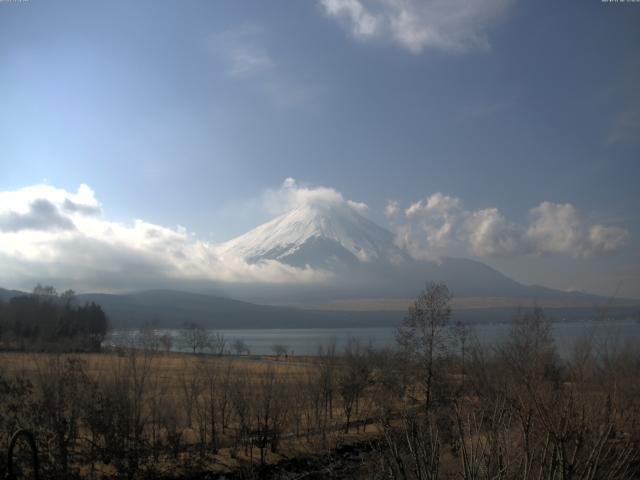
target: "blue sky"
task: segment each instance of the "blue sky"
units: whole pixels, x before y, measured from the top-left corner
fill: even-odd
[[[74,193],[82,183],[91,187],[108,221],[130,223],[135,219],[172,228],[181,225],[196,237],[214,242],[230,239],[270,217],[261,207],[262,196],[292,176],[302,185],[331,187],[347,198],[368,204],[368,216],[391,229],[398,227],[383,214],[390,199],[403,209],[438,192],[461,200],[467,213],[495,207],[507,221],[530,228],[531,210],[546,202],[573,206],[587,230],[595,224],[625,230],[624,238],[602,254],[565,255],[557,250],[483,256],[482,260],[521,281],[611,294],[620,281],[622,294],[640,297],[640,227],[638,183],[640,171],[640,3],[480,1],[422,2],[407,0],[363,1],[353,0],[242,2],[231,1],[85,2],[32,0],[0,3],[0,193],[43,183]]]

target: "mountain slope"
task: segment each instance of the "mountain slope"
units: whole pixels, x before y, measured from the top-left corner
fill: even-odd
[[[415,260],[394,244],[393,234],[360,214],[346,203],[315,205],[302,205],[238,237],[218,246],[216,253],[222,258],[239,258],[252,264],[272,260],[296,267],[308,267],[325,270],[334,274],[329,284],[308,286],[301,285],[281,287],[270,285],[246,285],[228,287],[230,296],[260,303],[297,303],[301,301],[320,302],[324,300],[364,297],[395,297],[414,298],[427,281],[444,281],[455,296],[474,297],[505,297],[532,300],[555,299],[598,298],[537,287],[526,286],[475,260],[444,257],[437,260]]]
[[[275,260],[294,266],[303,266],[308,265],[312,267],[326,266],[336,263],[368,262],[375,260],[390,260],[404,255],[393,243],[393,235],[389,232],[345,205],[303,205],[268,222],[220,246],[217,253],[222,257],[232,256],[241,258],[250,263],[254,263],[263,260]]]

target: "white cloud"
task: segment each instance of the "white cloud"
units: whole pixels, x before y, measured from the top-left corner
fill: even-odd
[[[615,251],[625,246],[629,241],[629,234],[624,228],[588,223],[573,205],[544,202],[530,210],[529,225],[519,225],[508,221],[496,207],[472,211],[465,210],[459,198],[437,193],[410,205],[405,211],[405,220],[395,223],[396,243],[418,259],[436,258],[448,254],[502,257],[530,254],[561,254],[576,257],[587,257]]]
[[[497,208],[490,208],[470,213],[466,218],[462,230],[468,234],[468,241],[471,251],[478,256],[505,256],[519,254],[526,252],[527,248],[527,243],[522,231],[517,226],[510,224]]]
[[[391,220],[395,218],[396,216],[400,211],[400,209],[399,202],[395,200],[389,200],[385,208],[384,212],[386,217]]]
[[[408,218],[419,216],[429,217],[434,215],[438,216],[447,217],[455,214],[461,207],[462,203],[460,199],[456,197],[452,197],[439,192],[432,195],[425,200],[421,200],[412,204],[405,212],[405,213]]]
[[[362,214],[365,214],[368,210],[368,206],[366,203],[362,202],[358,202],[350,200],[347,200],[347,204],[353,209],[358,212]]]
[[[487,36],[487,32],[505,12],[510,0],[319,0],[326,14],[341,21],[355,38],[362,40],[377,38],[382,39],[387,38],[414,53],[419,53],[427,49],[461,52],[488,50],[490,45]]]
[[[291,177],[287,177],[283,182],[282,187],[287,188],[292,188],[296,187],[296,181],[295,179]]]
[[[616,227],[608,227],[601,225],[594,225],[589,230],[589,242],[593,250],[604,252],[614,251],[625,246],[629,243],[630,237],[629,232],[622,228]]]
[[[446,195],[439,192],[412,204],[403,212],[410,225],[405,224],[397,231],[396,244],[402,248],[406,249],[416,258],[425,259],[437,257],[440,250],[454,247],[456,242],[454,236],[462,214],[462,203],[459,198]]]
[[[407,223],[396,226],[395,231],[395,244],[399,247],[404,250],[412,257],[419,260],[427,260],[437,258],[437,254],[431,249],[424,245],[424,235],[422,231],[414,225],[410,223]]]
[[[576,255],[582,239],[581,231],[579,231],[580,223],[577,212],[574,206],[570,204],[557,204],[550,202],[543,202],[538,206],[530,210],[531,222],[526,234],[538,247],[540,251],[547,252],[567,253]]]
[[[404,229],[397,239],[398,245],[409,249],[418,258],[431,258],[434,251],[451,246],[454,242],[454,235],[456,227],[460,220],[462,202],[459,198],[446,195],[438,192],[423,200],[418,201],[410,205],[404,212],[407,219],[416,223],[412,229]],[[409,239],[413,234],[422,237],[420,241]]]
[[[270,215],[278,215],[298,207],[306,205],[321,206],[339,205],[348,207],[362,214],[368,212],[368,206],[366,203],[345,199],[341,193],[330,187],[318,186],[309,186],[299,185],[295,178],[287,177],[278,189],[270,189],[265,191],[260,202]]]
[[[268,32],[256,25],[244,25],[212,35],[209,39],[209,47],[212,52],[222,64],[225,74],[239,84],[245,85],[269,99],[278,108],[288,108],[306,105],[319,90],[313,82],[308,80],[304,82],[287,73],[285,67],[279,64],[271,53],[268,47]]]
[[[575,257],[587,256],[614,251],[626,245],[629,239],[629,233],[622,228],[606,226],[598,224],[588,225],[581,217],[574,206],[570,204],[560,204],[549,202],[545,202],[530,210],[531,220],[526,236],[536,247],[537,251],[544,253],[559,253],[568,254]]]
[[[77,210],[83,213],[99,213],[101,209],[101,205],[97,200],[93,191],[90,187],[82,183],[75,193],[44,184],[26,187],[15,191],[0,191],[0,212],[12,211],[16,212],[25,213],[29,210],[29,206],[34,200],[45,199],[55,204],[60,206],[65,210],[69,210],[65,205],[73,205],[72,210]]]
[[[366,10],[359,0],[322,0],[321,2],[325,9],[328,15],[338,17],[344,17],[349,21],[352,32],[356,37],[366,37],[374,35],[379,27],[377,18]]]
[[[302,283],[325,280],[329,276],[326,272],[305,268],[297,268],[274,262],[265,262],[250,265],[240,259],[218,259],[215,253],[215,246],[200,240],[181,226],[173,228],[154,224],[138,219],[129,224],[114,222],[103,217],[100,205],[91,189],[84,184],[75,193],[45,185],[38,185],[17,190],[0,192],[0,285],[21,285],[58,278],[76,289],[99,288],[121,289],[146,287],[180,281],[255,283]]]
[[[230,52],[230,62],[229,73],[235,77],[245,77],[257,74],[274,67],[274,63],[270,56],[255,46],[240,46],[233,48]]]

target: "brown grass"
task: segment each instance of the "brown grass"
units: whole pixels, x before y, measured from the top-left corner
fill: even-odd
[[[150,369],[147,374],[149,378],[159,379],[156,388],[163,391],[164,396],[175,399],[175,405],[184,406],[184,380],[203,373],[198,370],[203,363],[220,366],[220,371],[230,367],[234,376],[246,376],[250,384],[258,384],[264,373],[274,372],[280,380],[292,385],[317,370],[317,359],[309,356],[285,359],[272,356],[230,356],[194,355],[183,353],[145,353],[139,350],[136,362],[142,362],[145,355],[150,355]],[[108,381],[116,376],[120,368],[126,369],[128,358],[116,352],[98,353],[67,353],[63,354],[20,352],[0,352],[0,374],[8,378],[13,377],[28,379],[37,385],[38,379],[54,360],[78,360],[82,363],[84,372],[94,381]],[[321,447],[316,434],[305,434],[299,438],[286,431],[287,436],[281,440],[278,453],[266,452],[265,464],[272,464],[288,458],[319,454],[341,445],[356,443],[378,436],[378,430],[370,424],[368,428],[353,429],[348,433],[344,433],[341,427],[327,431]],[[236,471],[244,464],[257,462],[256,448],[247,455],[241,447],[232,454],[230,446],[236,424],[231,424],[228,433],[220,437],[221,447],[217,454],[198,455],[198,464],[203,470],[222,473]],[[194,456],[182,452],[176,459],[168,455],[163,457],[158,467],[158,473],[173,474],[188,471]],[[186,426],[182,434],[187,446],[196,447],[197,435],[194,427]],[[92,477],[96,473],[107,476],[115,475],[114,466],[98,464],[94,466]],[[333,412],[333,420],[337,426],[343,421],[343,413],[336,400]],[[78,464],[74,467],[82,476],[89,475],[88,465]],[[287,408],[296,408],[289,403]]]

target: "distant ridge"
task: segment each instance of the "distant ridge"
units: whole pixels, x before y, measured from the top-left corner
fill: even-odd
[[[186,322],[196,322],[213,329],[280,328],[337,328],[388,327],[398,326],[407,310],[335,310],[301,309],[289,307],[260,305],[221,297],[171,290],[151,290],[122,294],[89,293],[77,295],[77,302],[82,303],[93,301],[101,305],[107,314],[114,328],[133,328],[149,325],[159,328],[179,328]],[[512,306],[496,308],[478,308],[454,309],[453,319],[469,322],[504,322],[512,318],[517,309]],[[550,317],[557,320],[576,320],[600,318],[602,311],[588,307],[561,307],[546,309]],[[607,318],[627,318],[637,313],[637,306],[615,305],[608,310]],[[28,294],[20,291],[0,289],[0,295],[5,301],[14,296]]]
[[[359,312],[337,311],[329,312],[255,304],[221,297],[169,290],[152,290],[148,291],[119,295],[107,294],[83,294],[78,296],[79,302],[94,301],[103,307],[111,319],[115,327],[138,326],[145,324],[152,324],[158,327],[180,327],[186,322],[195,322],[214,328],[236,329],[253,328],[286,328],[386,326],[398,324],[404,315],[398,312]]]
[[[5,301],[7,301],[16,296],[23,295],[27,293],[16,290],[11,290],[0,288],[0,300]]]

